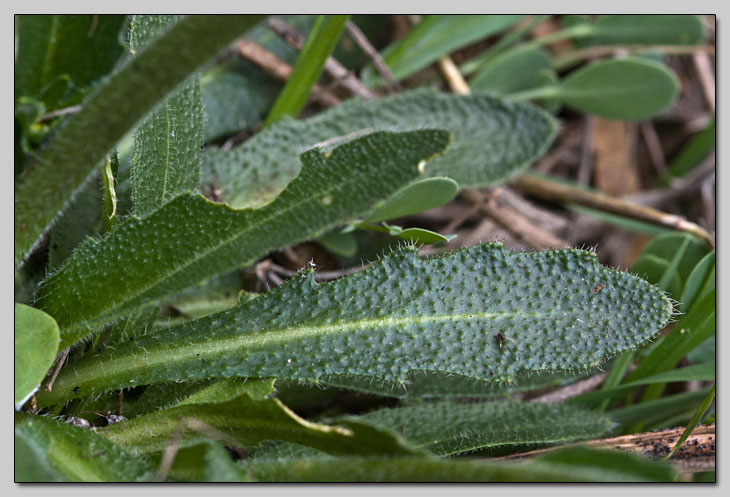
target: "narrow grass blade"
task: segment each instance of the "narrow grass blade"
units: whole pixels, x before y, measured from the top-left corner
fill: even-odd
[[[326,61],[336,46],[350,15],[331,15],[329,16],[320,16],[313,27],[287,82],[268,115],[264,124],[265,126],[269,125],[284,116],[296,117],[304,106],[312,89],[322,73]]]

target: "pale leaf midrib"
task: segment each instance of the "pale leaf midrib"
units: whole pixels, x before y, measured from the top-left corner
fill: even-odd
[[[228,355],[269,345],[302,338],[307,338],[335,333],[354,332],[369,329],[396,329],[404,325],[415,325],[419,324],[485,320],[493,320],[518,316],[537,318],[552,315],[554,311],[550,310],[543,313],[525,312],[496,312],[447,314],[378,318],[369,318],[337,323],[287,327],[274,330],[264,330],[253,333],[240,333],[232,337],[210,340],[206,342],[180,343],[172,351],[163,347],[170,344],[164,342],[162,350],[135,349],[131,355],[141,354],[143,358],[142,364],[134,364],[128,356],[113,357],[104,362],[104,369],[114,371],[124,377],[134,372],[167,364],[172,364],[202,357],[210,357],[223,353]],[[92,363],[85,368],[76,369],[75,375],[85,376],[85,370],[96,369],[96,364]],[[572,312],[563,311],[566,316]]]

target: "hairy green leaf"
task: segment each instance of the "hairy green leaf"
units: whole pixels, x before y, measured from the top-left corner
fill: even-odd
[[[401,80],[455,50],[508,28],[524,17],[524,15],[471,15],[467,16],[451,15],[432,15],[424,18],[407,36],[385,49],[382,55],[391,72],[396,80]],[[361,77],[368,86],[376,85],[382,82],[372,68],[367,68]]]
[[[599,437],[611,428],[612,420],[603,414],[558,404],[526,403],[514,401],[459,404],[447,402],[429,403],[406,407],[380,409],[354,418],[342,418],[360,420],[384,427],[402,435],[409,443],[440,456],[447,456],[481,449],[512,445],[545,444],[554,444]],[[289,449],[285,445],[276,449],[279,454],[286,455]],[[257,457],[263,455],[257,452]]]
[[[16,465],[15,482],[69,481],[74,482],[120,482],[149,481],[154,474],[147,462],[115,444],[97,433],[44,417],[17,413],[15,420],[15,453]]]
[[[14,401],[16,410],[20,408],[37,389],[53,362],[59,347],[59,330],[56,321],[46,313],[23,304],[15,303],[14,323],[15,327],[14,350],[15,377],[14,384],[15,388]]]
[[[425,458],[352,458],[254,462],[241,464],[254,480],[276,482],[491,482],[651,482],[662,482],[678,481],[679,477],[671,466],[649,460],[634,454],[577,447],[559,450],[524,462],[495,462],[476,460],[444,460]]]
[[[134,130],[135,146],[132,171],[134,208],[135,215],[143,216],[148,214],[182,192],[196,190],[200,180],[201,147],[203,140],[203,111],[198,80],[194,76],[179,87]],[[142,15],[134,17],[131,24],[130,45],[132,50],[140,51],[169,26],[178,21],[181,16],[163,15]]]
[[[141,52],[130,58],[85,100],[82,110],[67,121],[37,159],[15,184],[15,267],[20,264],[44,231],[107,153],[126,133],[166,95],[201,65],[258,20],[258,16],[200,16],[187,17],[172,26]]]
[[[52,393],[43,392],[38,405],[53,404],[74,395],[88,395],[127,386],[166,381],[226,376],[281,377],[317,382],[336,377],[345,382],[348,376],[398,384],[406,388],[409,375],[423,370],[458,375],[484,381],[502,382],[529,372],[577,370],[595,366],[614,355],[647,341],[669,321],[673,307],[663,293],[639,278],[602,267],[592,253],[575,250],[515,254],[499,244],[487,244],[433,258],[421,259],[412,245],[395,252],[358,274],[329,283],[316,284],[311,269],[268,293],[235,308],[140,339],[69,366],[58,376]]]
[[[259,396],[262,392],[261,383],[268,388],[273,381],[250,379],[236,382],[243,393],[228,402],[212,402],[208,392],[197,392],[176,406],[141,416],[108,426],[102,431],[105,436],[116,443],[127,446],[138,452],[152,452],[164,450],[174,435],[179,433],[182,437],[180,442],[183,446],[192,444],[215,432],[224,434],[229,444],[244,445],[257,444],[264,440],[286,440],[314,447],[329,453],[340,454],[412,454],[420,452],[389,432],[362,422],[351,421],[335,426],[312,423],[297,416],[276,398],[268,399]],[[220,388],[215,383],[209,388]],[[249,394],[248,388],[255,389]]]
[[[463,188],[475,187],[502,181],[528,165],[547,149],[555,135],[557,124],[550,115],[528,104],[507,102],[488,95],[455,96],[421,89],[406,92],[374,102],[352,99],[304,121],[283,120],[257,134],[242,145],[226,151],[211,147],[204,155],[204,183],[219,191],[222,199],[235,208],[264,205],[272,200],[299,171],[298,153],[316,144],[337,138],[342,140],[374,130],[390,130],[405,131],[432,127],[451,131],[455,142],[446,153],[426,166],[427,176],[446,176],[454,180]]]
[[[456,404],[445,402],[424,404],[410,407],[380,409],[357,418],[388,428],[400,434],[412,444],[443,456],[472,451],[477,449],[507,445],[536,444],[552,444],[599,437],[611,428],[611,420],[604,415],[558,404],[526,403],[513,401],[470,404]]]
[[[318,148],[301,155],[305,166],[301,175],[272,203],[260,210],[234,210],[225,205],[214,204],[199,195],[182,194],[145,218],[130,217],[102,241],[88,240],[61,271],[50,277],[39,290],[38,305],[57,320],[62,330],[62,345],[70,345],[96,327],[146,304],[153,303],[217,274],[249,264],[277,247],[306,240],[367,213],[374,204],[419,176],[417,165],[442,151],[450,143],[451,137],[446,131],[424,130],[398,134],[379,132],[348,143],[324,155]]]

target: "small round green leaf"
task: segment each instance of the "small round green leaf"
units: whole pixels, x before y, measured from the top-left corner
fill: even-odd
[[[558,88],[558,94],[567,105],[583,112],[611,119],[636,120],[646,119],[658,114],[671,105],[678,95],[679,84],[675,74],[662,64],[644,59],[632,57],[598,62],[571,73]]]
[[[456,237],[456,235],[442,235],[436,232],[420,228],[409,228],[403,230],[394,236],[401,238],[406,239],[412,242],[422,244],[434,244],[442,242],[447,242]]]
[[[59,346],[60,336],[57,323],[52,317],[42,311],[23,304],[15,303],[15,386],[14,403],[17,411],[35,391],[53,362]]]
[[[458,183],[450,178],[442,177],[432,177],[416,182],[405,187],[394,194],[373,212],[365,221],[371,223],[398,218],[424,211],[445,204],[455,197],[459,189]]]

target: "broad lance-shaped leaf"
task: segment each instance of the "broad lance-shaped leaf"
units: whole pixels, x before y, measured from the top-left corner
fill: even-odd
[[[30,166],[25,176],[17,181],[15,187],[15,267],[19,265],[44,231],[107,153],[128,131],[164,97],[201,65],[259,20],[260,16],[207,16],[199,15],[186,17],[167,30],[135,57],[130,58],[90,94],[79,113],[70,118],[39,156],[38,161]]]
[[[256,444],[264,440],[286,440],[313,447],[328,453],[373,455],[382,454],[418,454],[423,452],[407,444],[398,436],[390,431],[356,419],[345,420],[338,426],[313,423],[299,417],[277,399],[264,397],[266,392],[271,390],[273,380],[238,379],[223,388],[235,388],[243,393],[230,400],[221,402],[213,400],[218,393],[196,392],[176,406],[154,412],[108,426],[102,432],[107,438],[118,444],[132,448],[136,452],[155,452],[164,450],[176,434],[180,435],[179,443],[184,447],[197,442],[209,435],[211,427],[229,438],[226,442],[241,446]],[[215,384],[206,390],[217,389]]]
[[[142,216],[148,214],[180,193],[197,189],[200,178],[201,147],[203,142],[203,111],[198,78],[193,76],[175,91],[135,129],[135,147],[132,174],[134,188],[133,193],[135,215]],[[133,50],[140,50],[151,40],[181,16],[167,15],[142,15],[133,17],[130,32],[130,45]]]
[[[136,456],[97,433],[45,417],[20,413],[15,415],[15,481],[20,482],[37,482],[60,481],[85,482],[117,482],[150,481],[154,475],[154,469],[143,459]]]
[[[221,198],[234,207],[261,206],[272,200],[298,172],[299,164],[295,157],[302,151],[320,142],[367,133],[374,130],[407,131],[428,128],[446,129],[454,134],[454,143],[445,154],[432,162],[426,169],[427,176],[445,176],[453,179],[464,189],[502,181],[528,165],[545,151],[555,136],[557,124],[549,114],[530,104],[510,102],[486,94],[474,94],[469,96],[451,95],[421,89],[403,93],[376,101],[350,100],[307,120],[283,120],[260,132],[240,146],[227,151],[210,147],[203,156],[203,187],[220,190]]]
[[[577,250],[524,253],[511,252],[499,244],[486,244],[434,258],[419,258],[415,246],[398,250],[360,273],[334,282],[316,284],[313,271],[306,271],[268,293],[235,308],[124,344],[64,368],[50,393],[43,391],[37,400],[40,405],[146,383],[221,376],[280,377],[315,382],[345,376],[404,384],[409,372],[432,371],[498,382],[529,372],[585,369],[648,340],[666,324],[672,314],[672,303],[661,291],[635,276],[602,267],[593,254]]]
[[[239,464],[249,473],[253,481],[288,482],[423,482],[564,482],[572,481],[593,482],[672,482],[679,481],[679,476],[670,465],[650,460],[635,454],[582,447],[570,447],[535,457],[526,461],[490,461],[478,460],[418,458],[413,457],[365,458],[360,457],[272,461],[245,461]]]
[[[445,456],[487,448],[513,445],[548,444],[562,443],[598,437],[605,434],[611,428],[612,420],[601,413],[559,404],[552,404],[506,401],[469,404],[459,404],[448,402],[426,403],[414,406],[380,409],[361,416],[345,418],[366,422],[392,430],[401,435],[411,444],[441,456]],[[261,450],[256,452],[256,457],[288,457],[290,444],[283,443],[271,447],[268,451]],[[318,456],[316,449],[310,449],[308,455],[299,449],[298,457]],[[332,422],[336,424],[340,421],[336,419]]]
[[[237,211],[226,205],[212,203],[200,195],[182,194],[144,218],[131,217],[119,225],[101,242],[90,239],[76,251],[67,264],[43,284],[38,293],[37,305],[55,318],[61,327],[62,348],[70,345],[96,327],[147,304],[157,302],[216,274],[249,264],[274,249],[309,239],[367,213],[378,203],[419,176],[419,164],[443,151],[452,139],[448,131],[422,130],[405,133],[380,132],[352,141],[326,153],[316,149],[305,152],[301,157],[304,167],[301,173],[275,201],[262,209]]]

